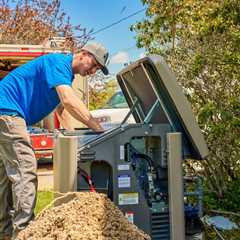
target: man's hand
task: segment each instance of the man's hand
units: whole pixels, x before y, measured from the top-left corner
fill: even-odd
[[[60,85],[56,87],[56,90],[60,99],[62,106],[76,119],[82,122],[90,128],[96,131],[100,132],[104,131],[104,130],[98,122],[94,119],[89,111],[82,101],[76,96],[73,90],[70,86],[66,85]]]

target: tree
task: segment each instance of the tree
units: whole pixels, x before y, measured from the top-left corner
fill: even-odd
[[[90,78],[89,91],[89,109],[92,110],[94,110],[103,107],[110,98],[116,91],[118,87],[118,86],[117,82],[115,78],[109,78],[109,77],[105,79],[107,81],[103,81],[102,78],[102,76],[103,74],[100,75],[101,79],[100,78],[98,82],[96,79],[96,75],[92,81]]]
[[[157,0],[142,0],[143,4],[147,5],[146,19],[133,25],[131,29],[137,31],[137,45],[140,47],[145,47],[149,53],[155,53],[164,56],[173,69],[177,76],[178,81],[183,87],[188,98],[191,103],[199,124],[206,138],[210,152],[209,156],[202,163],[207,186],[211,191],[218,201],[220,207],[240,210],[240,206],[236,207],[236,202],[239,198],[240,192],[234,191],[239,196],[235,198],[235,203],[225,201],[226,196],[231,197],[232,186],[237,182],[240,183],[240,70],[240,5],[238,0],[169,0],[165,1]]]
[[[66,13],[60,9],[61,4],[61,0],[0,0],[0,43],[14,44],[41,44],[42,42],[50,37],[57,36],[62,36],[66,38],[66,47],[70,47],[72,48],[84,45],[90,38],[89,32],[87,32],[86,28],[82,28],[81,25],[73,26],[70,22],[70,17],[66,15]],[[78,34],[78,38],[73,36]]]

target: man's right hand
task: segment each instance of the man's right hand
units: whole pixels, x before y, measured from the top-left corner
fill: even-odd
[[[56,90],[60,99],[62,106],[76,119],[82,122],[90,128],[94,130],[94,131],[101,132],[105,130],[102,127],[99,123],[99,122],[94,119],[89,111],[82,101],[76,96],[72,88],[68,85],[60,85],[56,87]]]

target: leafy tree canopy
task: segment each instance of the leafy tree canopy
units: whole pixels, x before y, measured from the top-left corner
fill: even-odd
[[[240,179],[240,5],[238,0],[142,0],[143,4],[147,6],[146,19],[131,26],[131,30],[136,31],[137,35],[137,45],[140,47],[145,47],[149,53],[159,54],[164,56],[176,74],[179,82],[183,87],[197,117],[198,122],[204,133],[210,150],[210,154],[208,158],[202,162],[204,169],[204,174],[207,180],[207,187],[215,195],[219,202],[220,207],[224,197],[229,195],[232,184]],[[230,208],[237,205],[232,204],[231,206],[226,204],[224,208]]]
[[[106,103],[113,95],[116,91],[118,87],[118,85],[116,79],[112,78],[114,79],[108,79],[108,81],[102,81],[102,79],[98,81],[95,81],[90,84],[89,91],[89,106],[90,110],[93,110],[98,109],[104,106]]]
[[[66,45],[69,47],[74,47],[81,46],[87,42],[90,38],[89,32],[85,28],[80,25],[74,26],[70,23],[70,18],[61,8],[61,0],[0,0],[0,43],[13,44],[39,44],[50,37],[57,36],[61,36],[66,38]],[[78,35],[78,38],[75,38],[74,35]]]

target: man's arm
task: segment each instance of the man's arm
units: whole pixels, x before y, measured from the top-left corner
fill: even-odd
[[[75,94],[73,90],[70,86],[66,85],[60,85],[56,87],[56,90],[60,99],[62,106],[76,119],[82,122],[90,128],[96,131],[103,131],[103,129],[99,123],[94,119],[87,108],[84,104]]]
[[[57,116],[62,128],[69,130],[74,130],[74,129],[71,125],[71,120],[70,115],[67,111],[62,105],[61,103],[56,109]]]

